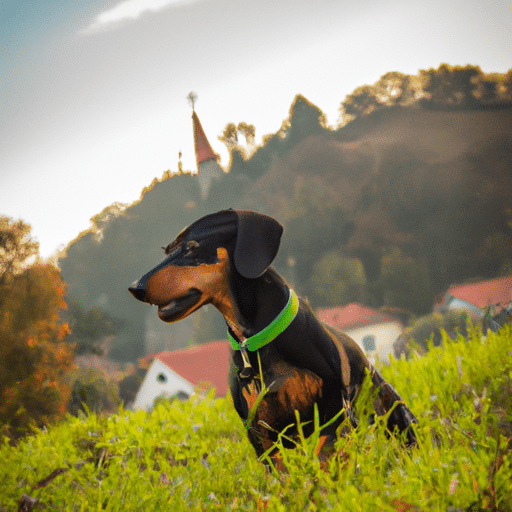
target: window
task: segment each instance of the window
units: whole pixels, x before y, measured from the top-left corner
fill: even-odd
[[[167,381],[168,380],[166,375],[163,373],[159,373],[156,378],[157,382],[161,384],[165,384]]]
[[[366,335],[368,336],[364,336],[362,341],[364,350],[367,352],[375,351],[376,349],[375,336],[373,335]]]

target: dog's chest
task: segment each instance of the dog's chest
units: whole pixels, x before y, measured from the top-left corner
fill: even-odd
[[[264,372],[264,380],[265,386],[262,391],[256,380],[246,384],[241,390],[250,411],[257,404],[253,427],[258,429],[270,427],[279,431],[296,422],[295,410],[299,412],[301,422],[314,420],[314,405],[320,403],[322,398],[322,388],[323,382],[321,378],[309,371],[298,369],[284,363],[277,363],[268,371]]]

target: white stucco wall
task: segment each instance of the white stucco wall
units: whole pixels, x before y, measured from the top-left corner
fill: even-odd
[[[156,358],[152,363],[144,379],[133,403],[133,409],[144,409],[148,411],[152,409],[156,398],[163,396],[171,397],[175,395],[180,391],[190,395],[194,393],[194,389],[193,385],[177,374]]]
[[[375,356],[378,354],[380,360],[386,363],[389,363],[389,354],[393,352],[393,344],[401,333],[403,328],[399,322],[390,322],[388,323],[376,324],[362,327],[345,331],[364,351],[371,363],[375,363]],[[366,351],[363,345],[363,340],[367,336],[375,336],[375,351]]]

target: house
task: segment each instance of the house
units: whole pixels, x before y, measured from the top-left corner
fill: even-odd
[[[398,319],[378,310],[355,303],[344,306],[317,310],[317,317],[323,322],[347,334],[361,347],[371,362],[374,363],[377,355],[382,362],[389,362],[389,353],[393,353],[393,343],[403,330],[403,325]]]
[[[225,396],[229,390],[227,381],[230,358],[230,346],[227,340],[204,344],[196,347],[163,352],[143,358],[141,364],[150,361],[149,368],[133,403],[133,409],[142,409],[151,410],[154,404],[155,399],[162,396],[167,397],[187,397],[195,393],[196,388],[204,389],[208,387],[215,387],[217,396]]]
[[[502,308],[512,301],[512,276],[508,276],[484,281],[450,286],[446,292],[441,303],[436,304],[434,309],[441,312],[450,309],[465,309],[476,314],[480,313],[480,317],[489,308],[489,313],[493,315],[497,314]]]

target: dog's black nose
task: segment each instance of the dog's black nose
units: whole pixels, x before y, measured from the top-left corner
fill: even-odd
[[[140,281],[136,281],[132,283],[132,284],[128,289],[137,300],[144,302],[148,302],[146,294],[146,291],[145,286],[141,286]]]

